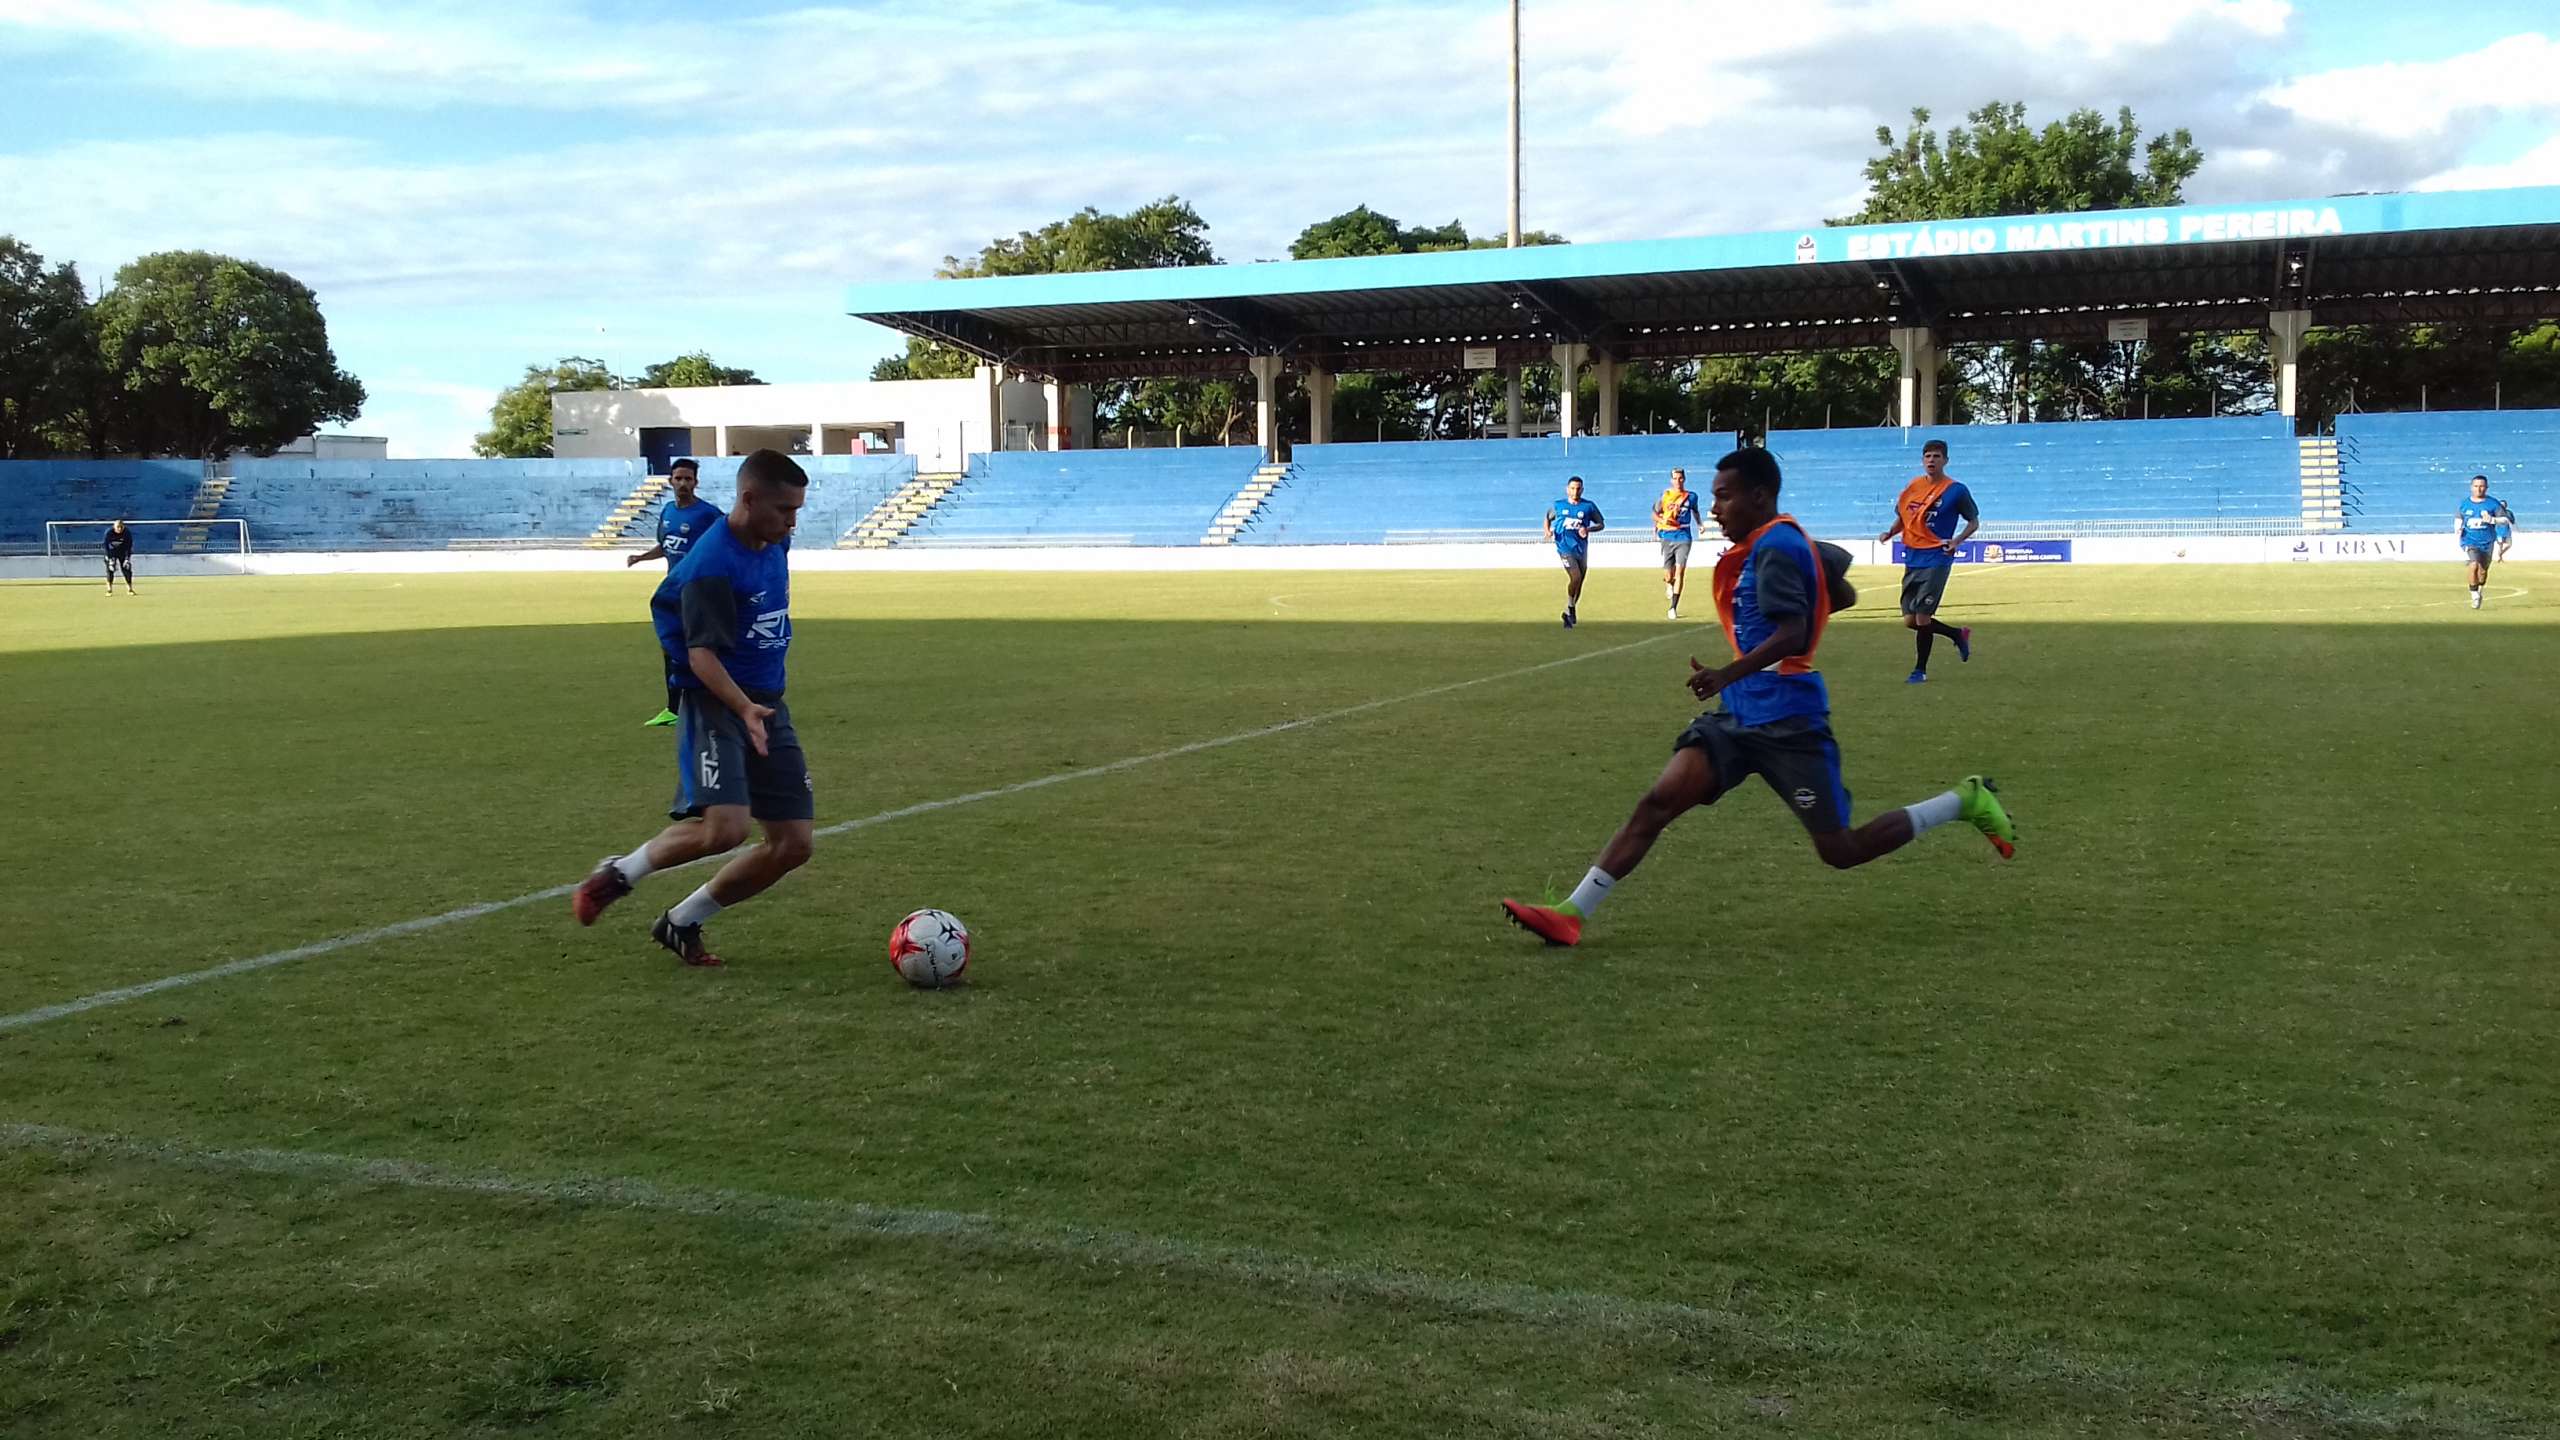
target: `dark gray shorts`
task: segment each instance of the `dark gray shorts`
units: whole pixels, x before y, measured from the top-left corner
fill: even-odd
[[[1798,816],[1809,833],[1819,835],[1848,828],[1852,800],[1845,784],[1837,743],[1823,720],[1806,718],[1788,719],[1764,726],[1743,727],[1720,709],[1702,714],[1675,741],[1675,750],[1695,747],[1704,751],[1713,772],[1712,788],[1704,803],[1710,804],[1756,773]]]
[[[745,805],[759,822],[814,819],[814,794],[804,756],[786,704],[778,697],[758,702],[772,705],[774,713],[766,719],[767,753],[759,756],[748,742],[744,722],[723,703],[697,687],[679,693],[677,736],[679,783],[669,814],[678,820],[698,816],[712,806]]]
[[[1662,560],[1666,567],[1676,565],[1684,568],[1688,565],[1693,542],[1689,540],[1660,540]]]
[[[1953,565],[1906,567],[1901,586],[1901,612],[1905,614],[1933,614],[1940,606]]]
[[[2463,550],[2467,560],[2480,566],[2485,570],[2494,563],[2494,550],[2492,546],[2479,546],[2463,545]]]

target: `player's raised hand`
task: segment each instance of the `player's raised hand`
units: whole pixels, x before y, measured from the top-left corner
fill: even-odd
[[[1696,698],[1702,701],[1711,698],[1724,688],[1725,682],[1721,669],[1711,669],[1702,667],[1693,655],[1689,660],[1691,671],[1685,683]]]
[[[765,721],[775,713],[772,707],[751,703],[742,717],[748,740],[757,754],[761,756],[769,753],[767,732]]]

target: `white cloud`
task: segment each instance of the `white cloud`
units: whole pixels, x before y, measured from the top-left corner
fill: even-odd
[[[2550,185],[2560,185],[2560,133],[2513,160],[2505,163],[2459,166],[2429,177],[2416,187],[2423,190],[2458,190]]]
[[[2531,33],[2510,36],[2472,52],[2440,60],[2399,61],[2337,69],[2293,78],[2264,92],[2266,101],[2312,124],[2399,142],[2434,136],[2483,121],[2500,112],[2560,112],[2560,89],[2554,89],[2553,76],[2560,71],[2560,40]]]

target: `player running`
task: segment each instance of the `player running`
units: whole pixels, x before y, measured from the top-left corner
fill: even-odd
[[[698,463],[690,457],[676,460],[671,467],[672,501],[661,510],[654,547],[629,557],[626,569],[652,559],[664,558],[671,573],[689,545],[722,516],[717,506],[697,499]],[[678,720],[676,713],[678,683],[672,672],[667,678],[664,709],[645,723],[644,727],[673,726]]]
[[[1545,520],[1545,534],[1553,542],[1568,577],[1567,605],[1561,616],[1564,628],[1573,629],[1577,623],[1577,608],[1588,566],[1588,537],[1605,529],[1605,520],[1596,504],[1582,498],[1584,481],[1577,475],[1567,480],[1563,500],[1551,504]]]
[[[1677,620],[1698,519],[1696,496],[1685,487],[1685,470],[1675,467],[1670,473],[1668,487],[1655,502],[1654,519],[1661,548],[1668,605],[1667,619]]]
[[[2504,502],[2488,495],[2486,476],[2476,474],[2470,481],[2470,497],[2459,505],[2457,515],[2457,538],[2467,558],[2470,608],[2481,609],[2484,603],[2483,585],[2494,559],[2503,559],[2512,543],[2514,517]]]
[[[132,561],[134,534],[122,518],[117,518],[104,534],[102,546],[106,575],[106,590],[111,596],[115,591],[115,581],[120,570],[129,594],[134,593],[134,575]]]
[[[1980,830],[2003,857],[2014,856],[2016,833],[1988,778],[1972,775],[1938,796],[1849,829],[1851,801],[1828,720],[1828,688],[1812,662],[1830,614],[1855,600],[1845,576],[1850,557],[1837,546],[1817,545],[1793,518],[1777,512],[1781,468],[1767,450],[1745,449],[1720,459],[1711,489],[1711,517],[1733,545],[1715,564],[1710,592],[1737,658],[1712,670],[1691,659],[1687,687],[1701,700],[1721,694],[1724,708],[1700,715],[1677,739],[1671,760],[1567,901],[1552,907],[1501,901],[1511,920],[1554,945],[1577,945],[1585,921],[1618,883],[1635,869],[1665,828],[1691,808],[1712,804],[1754,772],[1795,809],[1823,862],[1845,870],[1892,852],[1932,827],[1960,819]]]
[[[1905,625],[1916,633],[1916,665],[1905,683],[1925,683],[1935,638],[1942,635],[1954,640],[1960,661],[1970,661],[1970,627],[1949,627],[1936,619],[1957,549],[1979,529],[1978,509],[1967,487],[1944,473],[1949,449],[1944,441],[1932,439],[1922,446],[1923,474],[1912,479],[1897,500],[1895,517],[1878,538],[1880,544],[1901,535],[1905,550],[1905,572],[1900,596]],[[1948,538],[1957,518],[1965,522],[1962,531]]]
[[[784,698],[786,654],[790,640],[788,551],[798,512],[806,500],[807,475],[789,456],[764,448],[742,462],[733,509],[697,536],[651,598],[654,623],[679,688],[678,790],[670,813],[676,822],[630,854],[607,859],[574,890],[572,913],[587,925],[652,872],[727,852],[746,841],[750,817],[763,825],[763,842],[728,862],[707,882],[657,920],[651,938],[690,966],[722,964],[705,946],[701,927],[711,917],[764,891],[811,857],[815,803],[806,763]]]

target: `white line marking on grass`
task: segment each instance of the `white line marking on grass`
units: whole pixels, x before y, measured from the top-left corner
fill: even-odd
[[[782,1196],[734,1189],[666,1185],[634,1178],[584,1175],[539,1179],[451,1168],[414,1160],[260,1148],[224,1149],[89,1133],[42,1124],[0,1124],[0,1149],[171,1165],[221,1176],[256,1175],[743,1221],[823,1233],[938,1240],[1024,1258],[1147,1269],[1177,1268],[1321,1296],[1347,1294],[1541,1326],[1611,1329],[1733,1341],[1749,1334],[1761,1348],[1807,1349],[1808,1336],[1780,1337],[1731,1315],[1680,1302],[1643,1300],[1606,1293],[1443,1277],[1422,1272],[1333,1263],[1250,1247],[1225,1246],[1123,1231],[1017,1224],[975,1213]]]
[[[1640,649],[1693,633],[1686,629],[1498,673],[1440,685],[1146,754],[912,805],[818,828],[819,837],[843,834],[925,814],[1003,798],[1066,783],[1106,776],[1165,761],[1270,737],[1363,714]],[[478,902],[436,914],[311,942],[300,946],[88,995],[0,1018],[0,1034],[140,998],[430,930],[495,913],[567,896],[576,888],[573,881],[504,900]]]

